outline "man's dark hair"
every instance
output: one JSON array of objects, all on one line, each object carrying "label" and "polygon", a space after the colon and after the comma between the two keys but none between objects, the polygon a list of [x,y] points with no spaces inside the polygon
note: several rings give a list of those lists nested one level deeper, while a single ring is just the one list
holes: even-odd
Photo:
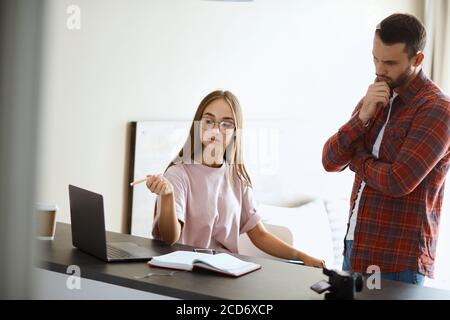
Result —
[{"label": "man's dark hair", "polygon": [[405,43],[409,59],[413,57],[420,51],[423,51],[426,41],[426,30],[422,23],[415,17],[409,14],[397,14],[399,13],[390,15],[386,18],[377,26],[376,31],[382,42],[388,45],[392,45],[398,43]]}]

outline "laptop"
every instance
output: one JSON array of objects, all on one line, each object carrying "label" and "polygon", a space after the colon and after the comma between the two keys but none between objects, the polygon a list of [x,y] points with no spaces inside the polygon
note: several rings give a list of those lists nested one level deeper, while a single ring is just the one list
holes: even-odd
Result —
[{"label": "laptop", "polygon": [[106,237],[104,213],[103,196],[99,194],[71,185],[69,185],[70,214],[71,218],[72,242],[73,246],[84,252],[108,262],[125,261],[148,261],[154,254],[149,249],[130,242],[107,242]]}]

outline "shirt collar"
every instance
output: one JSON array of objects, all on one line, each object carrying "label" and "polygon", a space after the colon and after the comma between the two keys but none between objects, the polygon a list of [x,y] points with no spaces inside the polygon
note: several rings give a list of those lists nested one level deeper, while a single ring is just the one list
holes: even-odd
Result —
[{"label": "shirt collar", "polygon": [[425,85],[428,80],[428,79],[423,70],[420,70],[420,71],[415,78],[411,80],[407,87],[400,90],[398,92],[399,97],[402,99],[405,104],[410,105],[413,101],[413,99],[416,95],[419,90]]}]

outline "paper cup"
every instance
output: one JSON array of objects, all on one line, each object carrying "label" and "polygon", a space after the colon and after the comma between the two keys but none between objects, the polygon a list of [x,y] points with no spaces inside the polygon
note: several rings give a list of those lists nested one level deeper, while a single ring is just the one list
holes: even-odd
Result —
[{"label": "paper cup", "polygon": [[54,239],[56,223],[56,215],[59,207],[55,204],[38,204],[36,207],[36,215],[37,213],[36,222],[36,226],[37,238],[40,240],[52,240]]}]

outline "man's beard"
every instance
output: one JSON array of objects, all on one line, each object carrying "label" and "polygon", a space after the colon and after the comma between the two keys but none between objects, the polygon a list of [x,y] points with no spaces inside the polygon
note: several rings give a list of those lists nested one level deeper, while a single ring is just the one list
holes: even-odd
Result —
[{"label": "man's beard", "polygon": [[391,79],[393,78],[383,77],[378,77],[379,80],[384,81],[388,84],[391,90],[395,89],[396,88],[401,87],[406,84],[409,80],[410,76],[413,74],[413,71],[408,68],[394,80]]}]

